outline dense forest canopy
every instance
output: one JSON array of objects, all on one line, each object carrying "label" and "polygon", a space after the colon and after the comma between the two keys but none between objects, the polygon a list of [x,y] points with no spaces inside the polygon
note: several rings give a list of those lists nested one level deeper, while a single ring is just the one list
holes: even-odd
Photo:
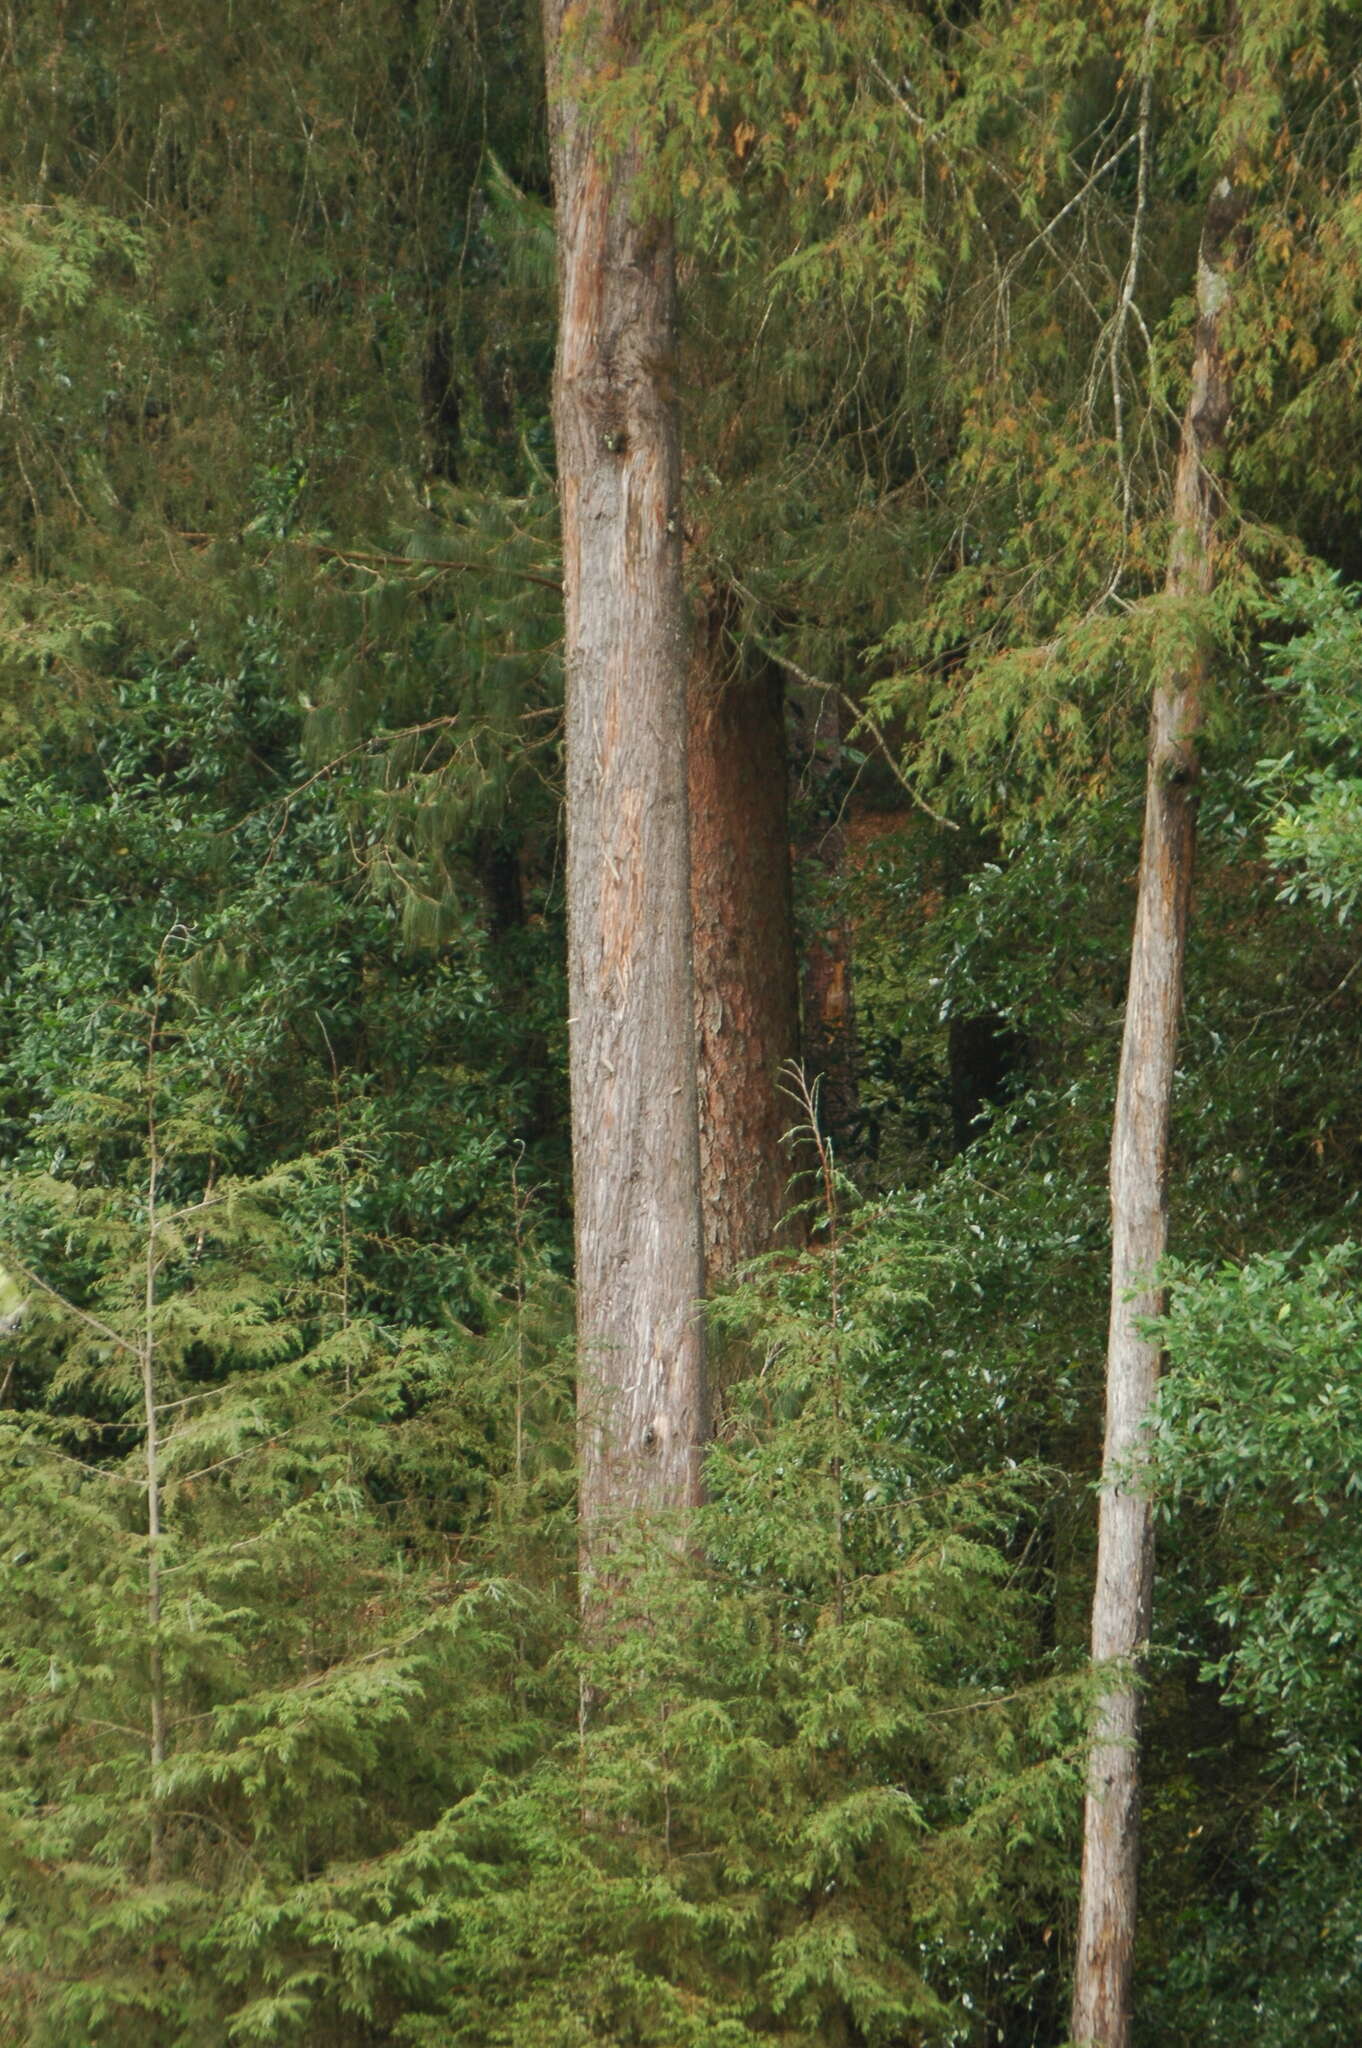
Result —
[{"label": "dense forest canopy", "polygon": [[[1115,1660],[1141,1709],[1133,2042],[1348,2048],[1362,1981],[1362,14],[1324,0],[38,0],[4,15],[0,69],[0,2040],[28,2047],[1059,2048],[1071,2039],[1088,1748],[1114,1681],[1089,1656],[1100,1494],[1128,1489],[1156,1523],[1153,1621]],[[1171,1136],[1159,1178],[1170,1252],[1130,1339],[1167,1368],[1101,1489],[1111,1153],[1144,813],[1166,796],[1196,840],[1169,1029]],[[687,616],[652,663],[678,722],[644,774],[609,784],[585,648],[633,577],[605,572],[593,611],[587,489],[609,546],[635,546],[645,431],[675,461],[650,527],[664,602]],[[662,1194],[689,1219],[672,1306],[689,1322],[697,1434],[671,1493],[642,1408],[637,1443],[605,1455],[588,1398],[635,1359],[597,1301],[642,1255]],[[635,1043],[637,1119],[682,1102],[659,1169],[609,1088],[586,1111],[585,874],[639,951],[616,958],[615,1025],[662,971],[668,1070]],[[627,737],[645,666],[633,625],[595,635]],[[1150,779],[1150,706],[1196,700]],[[585,304],[622,306],[606,351],[571,322]]]}]

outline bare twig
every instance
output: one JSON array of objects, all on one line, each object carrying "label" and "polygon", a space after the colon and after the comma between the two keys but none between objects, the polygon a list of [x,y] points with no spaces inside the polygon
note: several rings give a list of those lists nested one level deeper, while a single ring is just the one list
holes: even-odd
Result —
[{"label": "bare twig", "polygon": [[804,669],[787,654],[776,650],[754,634],[753,642],[768,658],[808,687],[836,697],[853,718],[854,729],[863,729],[874,739],[891,773],[909,799],[937,824],[954,831],[959,829],[958,824],[934,808],[911,783],[903,772],[883,731],[872,716],[838,685],[817,677]]},{"label": "bare twig", "polygon": [[61,1308],[92,1329],[103,1338],[134,1357],[141,1357],[140,1346],[132,1342],[98,1318],[75,1304],[33,1270],[7,1250],[5,1260],[7,1268],[56,1302]]},{"label": "bare twig", "polygon": [[1128,257],[1113,327],[1110,354],[1110,372],[1117,457],[1121,478],[1123,534],[1129,529],[1132,485],[1126,453],[1121,374],[1125,349],[1125,334],[1137,286],[1148,200],[1150,118],[1153,76],[1147,53],[1156,22],[1158,0],[1153,0],[1146,17],[1143,35],[1143,67],[1137,127],[1138,153],[1137,186]]}]

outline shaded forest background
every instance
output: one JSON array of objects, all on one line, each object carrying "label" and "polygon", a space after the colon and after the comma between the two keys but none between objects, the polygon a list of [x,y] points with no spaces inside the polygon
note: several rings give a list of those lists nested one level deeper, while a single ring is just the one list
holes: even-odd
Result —
[{"label": "shaded forest background", "polygon": [[[1065,2039],[1077,1864],[1108,1248],[1106,1169],[1138,851],[1149,680],[1181,635],[1216,649],[1172,1171],[1176,1255],[1160,1438],[1159,1590],[1148,1699],[1138,2039],[1319,2048],[1353,2040],[1362,1954],[1358,1248],[1360,791],[1362,27],[1351,7],[1244,0],[1238,121],[1259,155],[1236,332],[1231,545],[1216,598],[1194,619],[1161,597],[1207,168],[1223,145],[1225,9],[1195,5],[657,8],[643,59],[602,93],[605,132],[644,132],[680,230],[688,575],[734,676],[782,679],[808,1070],[821,1073],[823,1171],[807,1174],[807,1248],[759,1260],[711,1309],[731,1375],[696,1554],[639,1560],[640,1627],[583,1643],[576,1619],[561,763],[562,635],[550,399],[555,317],[542,58],[534,9],[482,2],[41,5],[6,15],[0,101],[0,978],[1,1265],[0,2040],[748,2048],[753,2043],[1048,2045]],[[583,1682],[613,1706],[581,1736]]]}]

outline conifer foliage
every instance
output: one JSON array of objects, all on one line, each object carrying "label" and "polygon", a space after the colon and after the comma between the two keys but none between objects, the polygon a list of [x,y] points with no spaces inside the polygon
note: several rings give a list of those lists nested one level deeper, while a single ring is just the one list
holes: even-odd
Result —
[{"label": "conifer foliage", "polygon": [[[1139,1893],[1124,2014],[1133,2048],[1353,2048],[1359,1971],[1358,1116],[1360,298],[1358,10],[1314,0],[894,0],[550,8],[519,0],[237,0],[228,8],[35,0],[0,23],[0,2042],[18,2048],[758,2048],[1057,2048],[1072,2033],[1084,1781],[1114,1684],[1139,1713]],[[1114,1673],[1089,1666],[1111,1244],[1107,1189],[1154,690],[1195,680],[1197,858],[1165,1169],[1174,1258],[1144,1273],[1135,1340],[1167,1367],[1119,1471],[1157,1527],[1156,1593]],[[591,1397],[668,1394],[675,1330],[725,1363],[721,1401],[692,1401],[675,1485],[653,1486],[659,1407],[622,1446]],[[1234,405],[1183,480],[1214,509],[1201,574],[1168,582],[1185,405],[1212,340]],[[687,871],[686,672],[704,713],[710,838]],[[1232,295],[1198,254],[1208,197],[1233,165]],[[590,1305],[625,1275],[644,1328],[663,1265],[672,1288],[637,1355]],[[734,985],[691,1032],[690,924]],[[649,630],[664,713],[642,716],[638,577],[664,571]],[[576,194],[615,265],[554,269]],[[701,1304],[696,1066],[705,1089],[710,1300]],[[617,918],[594,965],[583,954],[582,871]],[[835,977],[837,1057],[818,1048]],[[663,961],[667,1028],[644,998]]]}]

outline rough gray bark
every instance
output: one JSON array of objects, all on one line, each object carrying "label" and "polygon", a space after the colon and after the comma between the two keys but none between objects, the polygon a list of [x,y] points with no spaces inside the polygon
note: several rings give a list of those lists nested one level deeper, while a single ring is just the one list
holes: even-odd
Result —
[{"label": "rough gray bark", "polygon": [[[1106,1425],[1091,1656],[1108,1673],[1097,1707],[1087,1791],[1072,2033],[1075,2043],[1128,2048],[1131,2032],[1131,1966],[1135,1923],[1140,1787],[1140,1662],[1150,1628],[1153,1576],[1153,1507],[1139,1476],[1140,1445],[1162,1362],[1157,1345],[1139,1334],[1138,1322],[1162,1312],[1163,1294],[1150,1281],[1166,1249],[1168,1140],[1194,851],[1198,748],[1208,656],[1205,634],[1194,629],[1188,653],[1160,682],[1153,699],[1138,895],[1110,1167],[1113,1235]],[[1193,606],[1215,588],[1222,497],[1218,474],[1231,413],[1231,378],[1223,341],[1246,193],[1227,175],[1218,180],[1208,202],[1199,255],[1194,369],[1177,464],[1167,594]]]},{"label": "rough gray bark", "polygon": [[675,388],[675,282],[671,227],[641,207],[639,157],[628,144],[602,151],[581,102],[594,68],[629,61],[626,7],[606,0],[565,32],[564,0],[545,0],[560,291],[554,409],[562,515],[565,601],[570,1039],[579,1365],[580,1528],[584,1602],[589,1606],[620,1523],[690,1505],[699,1497],[707,1415],[700,1299],[703,1294],[687,826],[686,641],[681,549],[679,423]]},{"label": "rough gray bark", "polygon": [[711,598],[698,616],[691,655],[689,777],[704,1254],[708,1284],[713,1289],[747,1260],[775,1246],[790,1205],[790,1160],[782,1139],[795,1116],[777,1081],[781,1067],[799,1056],[799,997],[791,888],[784,692],[779,670],[771,663],[746,673],[727,638],[722,604]]}]

